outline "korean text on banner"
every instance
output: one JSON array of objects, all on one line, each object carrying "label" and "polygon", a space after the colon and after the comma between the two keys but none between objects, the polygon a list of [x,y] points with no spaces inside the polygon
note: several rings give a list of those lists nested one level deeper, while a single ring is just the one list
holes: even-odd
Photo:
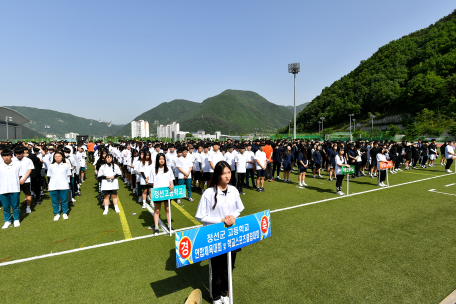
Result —
[{"label": "korean text on banner", "polygon": [[352,166],[348,167],[342,167],[342,174],[354,174],[355,172],[355,166]]},{"label": "korean text on banner", "polygon": [[266,210],[258,213],[236,219],[235,225],[227,228],[224,223],[220,223],[175,233],[176,264],[178,268],[202,261],[241,248],[267,238],[271,236],[270,210]]},{"label": "korean text on banner", "polygon": [[393,167],[393,165],[392,161],[383,161],[385,162],[380,162],[380,168],[381,170],[391,168]]},{"label": "korean text on banner", "polygon": [[168,187],[158,188],[152,188],[150,189],[151,193],[151,200],[154,201],[161,201],[171,199],[175,199],[182,198],[186,196],[186,186],[184,185],[177,185],[179,186],[174,186],[172,193]]}]

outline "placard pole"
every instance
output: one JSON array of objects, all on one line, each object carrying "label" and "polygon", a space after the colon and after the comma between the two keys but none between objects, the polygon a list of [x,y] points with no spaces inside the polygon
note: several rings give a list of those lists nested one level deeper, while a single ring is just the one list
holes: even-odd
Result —
[{"label": "placard pole", "polygon": [[231,251],[227,253],[228,272],[229,296],[229,303],[232,304],[233,304],[233,294],[232,277],[232,266]]},{"label": "placard pole", "polygon": [[349,195],[349,178],[350,174],[347,174],[347,195]]},{"label": "placard pole", "polygon": [[387,185],[389,188],[389,184],[388,171],[389,171],[387,167],[386,171],[386,175]]},{"label": "placard pole", "polygon": [[169,198],[168,200],[169,216],[168,227],[169,225],[168,229],[169,227],[169,233],[170,237],[172,235],[171,228],[171,202]]}]

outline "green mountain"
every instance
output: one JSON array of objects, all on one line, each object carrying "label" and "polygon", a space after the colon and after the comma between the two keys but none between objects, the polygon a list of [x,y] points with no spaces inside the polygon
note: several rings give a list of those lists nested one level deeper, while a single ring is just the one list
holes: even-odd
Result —
[{"label": "green mountain", "polygon": [[[296,108],[296,112],[298,113],[302,111],[306,106],[310,104],[310,102],[306,102],[308,103],[304,103],[300,105],[297,105]],[[292,106],[286,106],[286,108],[290,110],[293,114],[294,110],[294,107]]]},{"label": "green mountain", "polygon": [[[227,90],[217,95],[209,98],[200,103],[184,100],[174,100],[170,102],[163,103],[156,107],[138,116],[134,120],[144,120],[149,122],[151,133],[156,133],[155,120],[164,125],[174,122],[180,123],[180,129],[185,131],[194,132],[200,129],[204,129],[208,133],[212,134],[216,131],[220,131],[224,134],[246,134],[254,132],[254,128],[258,128],[263,132],[274,132],[279,127],[287,123],[292,118],[292,113],[287,107],[274,104],[270,102],[255,92],[235,90]],[[131,135],[131,125],[127,123],[116,135]]]},{"label": "green mountain", "polygon": [[368,118],[369,112],[379,115],[409,113],[414,115],[426,108],[437,113],[444,113],[456,112],[456,11],[426,28],[415,32],[384,45],[368,59],[363,61],[351,72],[324,89],[297,117],[297,128],[299,132],[312,131],[318,130],[318,121],[321,116],[325,116],[324,127],[330,127],[342,123],[348,123],[348,114],[353,112],[358,120]]},{"label": "green mountain", "polygon": [[22,137],[23,139],[27,139],[40,138],[40,139],[45,138],[45,137],[46,136],[41,133],[26,127],[23,124],[22,127]]},{"label": "green mountain", "polygon": [[[59,138],[64,138],[64,134],[72,132],[82,135],[92,135],[92,127],[90,124],[93,120],[93,128],[94,136],[99,137],[102,131],[104,136],[111,134],[113,135],[124,126],[122,125],[112,125],[110,129],[107,125],[107,121],[100,124],[95,118],[94,120],[78,117],[71,114],[64,113],[51,110],[28,107],[12,106],[5,106],[16,111],[28,118],[30,122],[23,125],[25,127],[42,134],[46,133],[45,125],[51,126],[47,131],[48,134],[55,134]],[[23,137],[26,138],[23,130]]]}]

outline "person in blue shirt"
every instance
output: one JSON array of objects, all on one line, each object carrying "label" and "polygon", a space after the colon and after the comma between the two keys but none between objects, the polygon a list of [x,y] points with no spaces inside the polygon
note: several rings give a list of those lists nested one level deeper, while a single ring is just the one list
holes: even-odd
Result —
[{"label": "person in blue shirt", "polygon": [[299,154],[298,155],[297,162],[299,175],[298,177],[299,181],[299,185],[300,187],[307,186],[305,182],[305,177],[309,163],[307,153],[307,148],[304,146],[302,146]]},{"label": "person in blue shirt", "polygon": [[287,146],[287,148],[282,157],[282,163],[284,170],[284,182],[287,183],[291,183],[291,181],[289,179],[289,175],[292,168],[292,163],[294,163],[294,153],[293,155],[291,146]]},{"label": "person in blue shirt", "polygon": [[318,176],[321,177],[321,171],[320,173],[321,167],[322,156],[321,153],[321,146],[317,146],[313,154],[313,160],[314,158],[313,165],[313,178],[315,178],[315,174],[317,170],[318,172]]}]

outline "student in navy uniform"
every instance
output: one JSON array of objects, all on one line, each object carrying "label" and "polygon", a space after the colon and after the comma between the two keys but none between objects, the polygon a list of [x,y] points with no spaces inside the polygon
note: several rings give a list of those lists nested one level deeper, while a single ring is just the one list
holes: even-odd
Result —
[{"label": "student in navy uniform", "polygon": [[430,144],[429,147],[429,167],[433,167],[435,166],[434,163],[438,156],[438,150],[436,144],[436,140],[434,139],[432,139]]},{"label": "student in navy uniform", "polygon": [[[201,198],[195,217],[198,221],[202,222],[204,226],[223,222],[229,227],[235,224],[236,219],[244,209],[238,190],[229,184],[231,177],[231,169],[228,163],[221,161],[215,167],[213,177],[210,185]],[[223,254],[216,257],[209,259],[209,265],[210,293],[214,304],[220,304],[229,303],[228,292],[228,275],[227,254]],[[231,251],[232,263],[231,267],[234,268],[236,257],[236,251]]]},{"label": "student in navy uniform", "polygon": [[285,151],[282,156],[282,162],[284,170],[284,182],[287,183],[291,183],[291,181],[289,179],[290,172],[292,169],[292,165],[294,162],[294,153],[293,155],[291,146],[287,146]]},{"label": "student in navy uniform", "polygon": [[313,153],[313,160],[314,158],[313,167],[313,178],[316,178],[315,173],[318,172],[318,177],[322,178],[321,173],[322,157],[321,152],[322,150],[320,145],[318,145]]},{"label": "student in navy uniform", "polygon": [[308,158],[307,149],[304,145],[303,147],[302,145],[300,153],[298,155],[297,164],[298,162],[299,184],[300,187],[307,186],[305,182],[305,177],[309,163]]},{"label": "student in navy uniform", "polygon": [[276,146],[274,143],[273,148],[273,153],[272,157],[273,163],[272,177],[274,178],[274,174],[277,170],[276,179],[281,179],[279,175],[280,173],[282,157],[283,150],[282,145],[282,143],[278,143]]},{"label": "student in navy uniform", "polygon": [[0,164],[0,201],[3,207],[4,221],[3,229],[8,228],[11,224],[11,210],[12,208],[14,223],[14,227],[20,227],[20,209],[19,205],[20,195],[20,185],[19,181],[21,178],[21,165],[17,162],[13,162],[12,159],[13,152],[8,149],[4,149],[1,153],[2,160]]}]

